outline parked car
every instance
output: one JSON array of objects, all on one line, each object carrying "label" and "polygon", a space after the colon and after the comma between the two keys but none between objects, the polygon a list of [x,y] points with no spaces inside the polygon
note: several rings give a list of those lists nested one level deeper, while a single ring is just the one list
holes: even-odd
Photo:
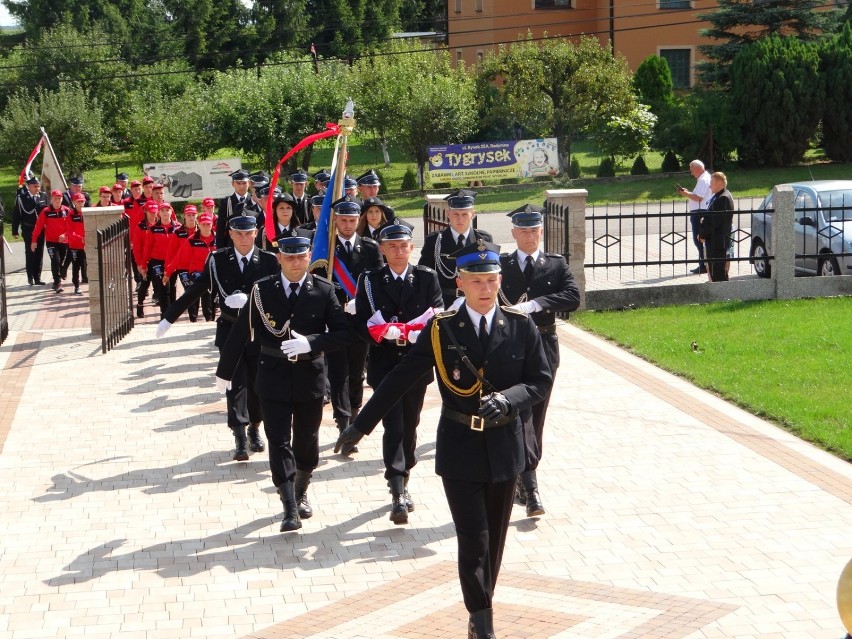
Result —
[{"label": "parked car", "polygon": [[[852,274],[852,180],[820,180],[808,182],[787,184],[794,189],[795,199],[794,225],[795,231],[796,273],[826,275]],[[771,274],[771,265],[767,256],[772,254],[771,240],[773,211],[772,191],[766,197],[758,210],[752,213],[750,260],[758,276],[768,278]]]}]

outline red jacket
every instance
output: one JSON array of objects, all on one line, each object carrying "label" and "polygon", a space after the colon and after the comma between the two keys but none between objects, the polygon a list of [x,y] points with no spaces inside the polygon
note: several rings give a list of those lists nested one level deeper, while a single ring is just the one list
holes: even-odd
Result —
[{"label": "red jacket", "polygon": [[146,268],[150,260],[160,260],[165,263],[169,254],[169,247],[173,234],[180,226],[176,224],[165,226],[159,222],[150,227],[145,237],[142,253],[142,261],[138,266]]},{"label": "red jacket", "polygon": [[68,221],[68,231],[67,236],[69,249],[78,250],[85,249],[85,232],[83,214],[75,209],[71,211]]},{"label": "red jacket", "polygon": [[71,212],[67,206],[61,205],[59,210],[53,209],[52,206],[45,207],[40,213],[35,225],[32,236],[32,241],[36,242],[42,231],[44,230],[46,242],[60,243],[59,236],[68,234],[68,218]]},{"label": "red jacket", "polygon": [[210,237],[204,238],[198,230],[191,236],[177,243],[178,249],[166,266],[165,273],[167,277],[178,271],[186,271],[190,273],[203,271],[208,255],[216,250],[215,239],[215,234],[211,233]]},{"label": "red jacket", "polygon": [[133,257],[137,265],[141,267],[147,266],[147,261],[143,261],[144,254],[145,240],[148,233],[149,226],[146,215],[138,224],[129,227],[130,236],[130,240]]}]

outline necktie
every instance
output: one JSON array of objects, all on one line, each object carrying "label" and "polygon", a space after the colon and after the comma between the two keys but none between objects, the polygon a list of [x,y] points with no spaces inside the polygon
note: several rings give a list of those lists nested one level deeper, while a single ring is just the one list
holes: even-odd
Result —
[{"label": "necktie", "polygon": [[299,283],[290,283],[289,287],[290,287],[291,291],[288,297],[289,302],[292,307],[296,302],[297,296],[297,292],[299,287]]},{"label": "necktie", "polygon": [[351,254],[351,250],[352,246],[350,241],[346,239],[345,244],[345,249],[347,254]]},{"label": "necktie", "polygon": [[479,324],[479,339],[483,353],[485,353],[487,349],[488,340],[489,334],[488,336],[487,322],[485,317],[481,316]]},{"label": "necktie", "polygon": [[244,272],[246,267],[247,267],[248,261],[247,257],[243,256],[240,261],[241,261],[241,271]]},{"label": "necktie", "polygon": [[533,259],[531,255],[527,255],[526,260],[526,265],[523,272],[528,284],[533,273]]},{"label": "necktie", "polygon": [[459,235],[457,241],[457,250],[462,249],[465,245],[465,239],[463,235]]}]

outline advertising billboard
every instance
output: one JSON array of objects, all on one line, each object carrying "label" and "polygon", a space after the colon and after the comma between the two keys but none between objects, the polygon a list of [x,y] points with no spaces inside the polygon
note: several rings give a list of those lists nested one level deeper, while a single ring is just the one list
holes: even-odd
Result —
[{"label": "advertising billboard", "polygon": [[554,176],[559,174],[559,166],[557,142],[555,138],[460,144],[429,147],[429,173],[432,181],[469,180],[476,180],[546,176]]},{"label": "advertising billboard", "polygon": [[143,173],[165,185],[164,198],[168,201],[198,200],[207,197],[220,198],[230,195],[233,191],[230,174],[241,168],[241,160],[237,158],[216,160],[160,163],[147,163],[143,165]]}]

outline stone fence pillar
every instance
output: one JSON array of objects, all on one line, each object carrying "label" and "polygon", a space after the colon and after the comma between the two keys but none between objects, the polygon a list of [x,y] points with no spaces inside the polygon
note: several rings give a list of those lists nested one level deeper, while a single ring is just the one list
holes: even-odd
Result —
[{"label": "stone fence pillar", "polygon": [[568,245],[565,249],[567,253],[569,266],[580,291],[580,309],[585,309],[585,290],[586,284],[584,271],[586,236],[585,223],[586,203],[588,195],[588,191],[584,189],[567,189],[563,190],[545,190],[545,197],[546,203],[562,206],[566,213],[563,222],[568,228]]},{"label": "stone fence pillar", "polygon": [[107,207],[83,207],[83,216],[85,227],[85,242],[88,268],[89,290],[90,324],[92,334],[101,335],[101,310],[100,301],[101,279],[100,265],[98,261],[97,250],[97,231],[110,225],[120,219],[125,209],[121,206],[109,206]]}]

